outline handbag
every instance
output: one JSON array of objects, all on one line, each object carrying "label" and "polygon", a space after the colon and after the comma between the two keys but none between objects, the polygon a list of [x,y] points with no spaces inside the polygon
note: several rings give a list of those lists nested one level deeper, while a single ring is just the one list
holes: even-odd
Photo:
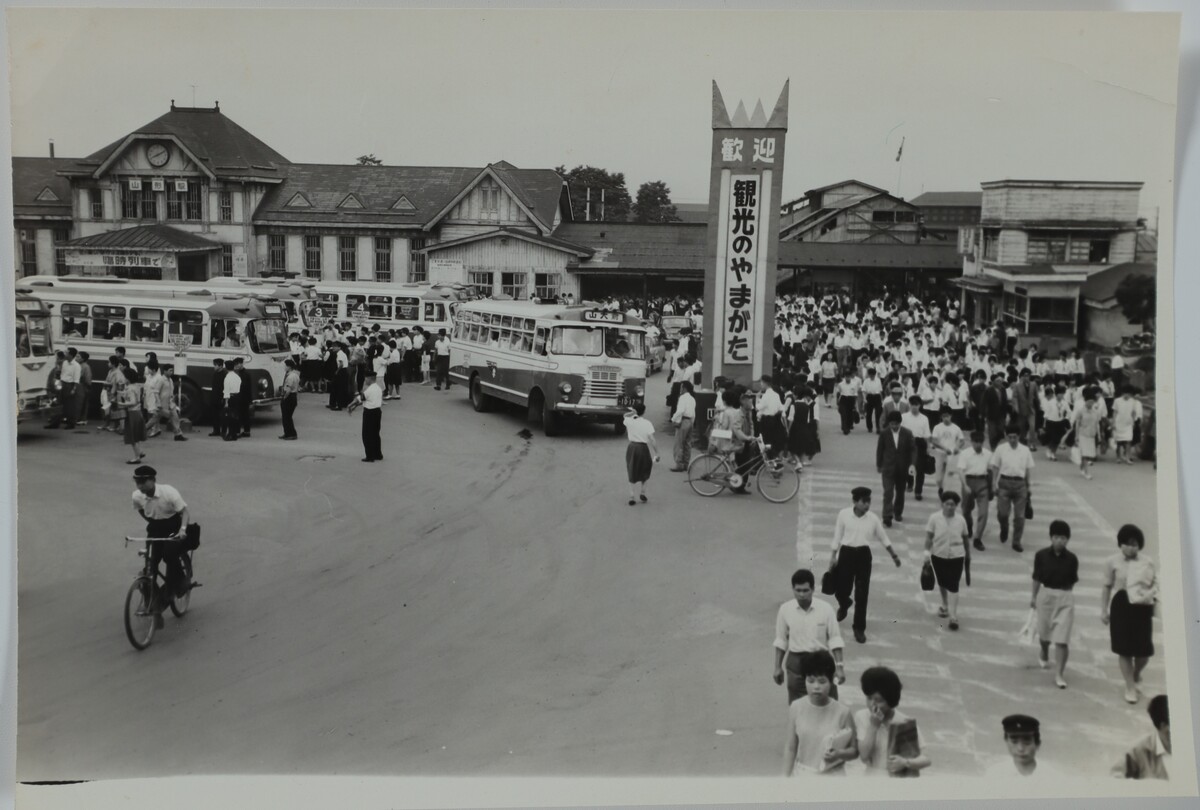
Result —
[{"label": "handbag", "polygon": [[835,595],[836,591],[836,566],[828,569],[822,577],[821,586],[821,592],[825,595]]},{"label": "handbag", "polygon": [[[910,718],[901,723],[891,725],[888,731],[889,735],[887,752],[889,756],[893,755],[906,759],[912,759],[921,755],[916,720]],[[907,769],[896,772],[889,772],[889,776],[895,778],[914,778],[920,776],[920,771]]]},{"label": "handbag", "polygon": [[920,574],[920,585],[923,591],[933,591],[935,584],[935,574],[930,560],[926,560],[923,565]]},{"label": "handbag", "polygon": [[1034,511],[1032,503],[1032,498],[1031,494],[1027,494],[1024,512],[1024,518],[1031,521],[1034,517]]},{"label": "handbag", "polygon": [[927,454],[923,456],[921,463],[921,470],[924,475],[933,475],[936,471],[936,459],[931,455]]},{"label": "handbag", "polygon": [[186,526],[184,540],[182,544],[183,549],[187,551],[193,551],[200,546],[200,525],[197,523],[191,523]]}]

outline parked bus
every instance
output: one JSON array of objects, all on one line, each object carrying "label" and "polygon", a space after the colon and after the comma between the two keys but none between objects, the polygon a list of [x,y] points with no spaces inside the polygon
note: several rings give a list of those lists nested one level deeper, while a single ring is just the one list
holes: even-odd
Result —
[{"label": "parked bus", "polygon": [[318,316],[339,323],[354,323],[363,318],[366,324],[378,324],[382,330],[421,327],[426,331],[435,333],[440,329],[452,330],[454,312],[460,304],[476,297],[473,289],[461,284],[441,284],[357,282],[332,283],[315,281],[319,310]]},{"label": "parked bus", "polygon": [[497,399],[527,408],[530,421],[540,421],[547,436],[559,433],[564,415],[572,415],[610,423],[623,430],[623,417],[628,408],[643,401],[645,393],[646,333],[639,320],[619,312],[607,312],[590,306],[507,300],[488,300],[463,303],[458,310],[451,344],[450,377],[465,385],[475,411],[487,411]]},{"label": "parked bus", "polygon": [[[122,344],[132,365],[143,367],[150,352],[156,352],[160,363],[173,365],[180,385],[180,412],[195,423],[208,417],[208,398],[203,394],[211,390],[214,358],[226,360],[241,356],[251,381],[251,403],[254,408],[270,407],[279,400],[278,390],[286,370],[283,361],[290,356],[285,308],[277,298],[257,295],[219,294],[203,288],[186,291],[174,289],[146,289],[136,285],[70,283],[58,278],[51,284],[21,278],[17,290],[37,297],[50,308],[51,337],[58,347],[71,346],[89,352],[94,382],[88,405],[95,405],[108,370],[107,359]],[[191,336],[191,344],[186,350],[186,368],[178,360],[171,338],[176,335]]]},{"label": "parked bus", "polygon": [[289,328],[294,332],[306,327],[312,331],[324,325],[315,322],[313,311],[317,305],[316,283],[309,280],[278,277],[261,278],[237,277],[214,277],[202,282],[176,281],[132,280],[112,276],[52,275],[38,275],[24,278],[21,283],[40,286],[54,286],[58,284],[101,286],[116,286],[126,289],[151,290],[161,292],[167,290],[189,292],[196,290],[208,290],[219,293],[264,295],[279,299],[285,307]]},{"label": "parked bus", "polygon": [[38,417],[52,418],[53,412],[58,406],[53,392],[47,389],[47,381],[54,362],[54,353],[50,322],[50,308],[43,302],[27,293],[17,292],[15,302],[15,353],[17,405],[16,410],[18,423]]}]

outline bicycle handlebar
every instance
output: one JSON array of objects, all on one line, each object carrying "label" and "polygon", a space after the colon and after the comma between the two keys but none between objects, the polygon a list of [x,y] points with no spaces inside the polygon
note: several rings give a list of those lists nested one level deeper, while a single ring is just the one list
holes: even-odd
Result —
[{"label": "bicycle handlebar", "polygon": [[181,542],[182,538],[174,536],[170,537],[135,537],[125,536],[125,546],[132,542],[143,542],[147,543],[160,542]]}]

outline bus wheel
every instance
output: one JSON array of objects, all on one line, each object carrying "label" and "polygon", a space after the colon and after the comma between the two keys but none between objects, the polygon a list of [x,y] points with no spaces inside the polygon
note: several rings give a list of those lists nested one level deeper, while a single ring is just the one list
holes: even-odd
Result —
[{"label": "bus wheel", "polygon": [[543,397],[542,406],[542,423],[544,434],[549,437],[555,436],[560,433],[560,414],[553,409],[551,402],[547,399]]},{"label": "bus wheel", "polygon": [[179,410],[182,417],[188,420],[194,425],[199,424],[204,417],[204,402],[198,387],[189,380],[185,379],[181,381],[180,388]]},{"label": "bus wheel", "polygon": [[491,410],[491,397],[483,393],[481,383],[477,375],[471,379],[469,387],[469,394],[471,403],[475,411],[481,413]]}]

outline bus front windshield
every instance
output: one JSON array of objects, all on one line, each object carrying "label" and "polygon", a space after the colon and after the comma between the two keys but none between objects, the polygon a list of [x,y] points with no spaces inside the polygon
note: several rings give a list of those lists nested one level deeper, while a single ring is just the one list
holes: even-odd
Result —
[{"label": "bus front windshield", "polygon": [[248,335],[250,350],[256,353],[273,353],[290,351],[287,329],[287,322],[283,319],[274,318],[250,320],[244,332]]},{"label": "bus front windshield", "polygon": [[49,356],[49,326],[47,317],[38,315],[17,316],[16,323],[16,354],[17,358]]},{"label": "bus front windshield", "polygon": [[551,352],[558,355],[579,356],[605,356],[617,359],[642,360],[645,358],[645,336],[643,332],[619,327],[581,327],[556,327],[553,331],[551,341]]}]

